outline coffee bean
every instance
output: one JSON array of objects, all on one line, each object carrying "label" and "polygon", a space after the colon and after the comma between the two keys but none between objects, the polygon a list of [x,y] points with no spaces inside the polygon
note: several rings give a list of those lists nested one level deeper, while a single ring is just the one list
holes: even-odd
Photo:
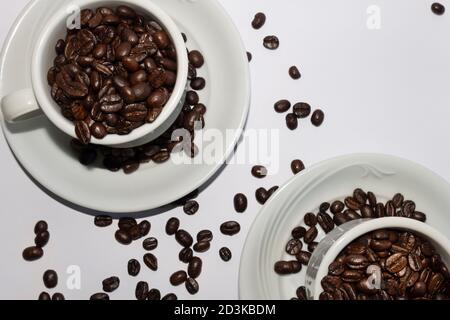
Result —
[{"label": "coffee bean", "polygon": [[316,249],[319,244],[318,242],[314,242],[314,241],[308,244],[308,251],[311,253],[313,253]]},{"label": "coffee bean", "polygon": [[48,243],[50,238],[50,233],[47,231],[43,231],[45,232],[38,233],[35,238],[35,242],[36,246],[41,248],[45,247]]},{"label": "coffee bean", "polygon": [[117,230],[115,234],[115,237],[116,239],[120,244],[127,245],[131,244],[132,240],[131,236],[125,231],[121,230]]},{"label": "coffee bean", "polygon": [[280,44],[278,37],[272,35],[270,36],[266,36],[263,41],[263,44],[265,48],[271,50],[275,50],[279,48],[279,44]]},{"label": "coffee bean", "polygon": [[315,214],[311,213],[307,213],[304,217],[304,221],[306,225],[310,227],[314,227],[316,226],[318,222],[317,217]]},{"label": "coffee bean", "polygon": [[99,216],[96,216],[94,222],[95,226],[103,228],[103,227],[107,227],[111,225],[113,222],[113,221],[112,217],[103,215]]},{"label": "coffee bean", "polygon": [[275,111],[278,113],[284,113],[288,111],[291,107],[291,103],[287,100],[281,100],[277,102],[276,102],[274,106]]},{"label": "coffee bean", "polygon": [[356,210],[355,211],[360,209],[361,205],[357,200],[352,197],[347,197],[344,202],[347,207],[352,210]]},{"label": "coffee bean", "polygon": [[445,12],[445,8],[443,4],[435,2],[437,3],[433,3],[431,7],[432,12],[437,15],[443,15]]},{"label": "coffee bean", "polygon": [[302,267],[302,265],[297,261],[280,261],[275,264],[274,269],[277,274],[282,275],[288,275],[300,272]]},{"label": "coffee bean", "polygon": [[343,211],[345,207],[344,203],[341,201],[336,201],[332,203],[330,209],[331,213],[335,214],[339,213]]},{"label": "coffee bean", "polygon": [[158,269],[158,259],[153,254],[149,253],[148,253],[146,254],[145,254],[143,259],[145,264],[149,269],[153,271],[157,271]]},{"label": "coffee bean", "polygon": [[184,249],[180,251],[179,256],[179,260],[184,263],[186,263],[186,264],[190,262],[193,256],[193,250],[189,248],[184,248]]},{"label": "coffee bean", "polygon": [[41,301],[49,301],[51,300],[51,296],[46,292],[43,292],[39,295],[38,300]]},{"label": "coffee bean", "polygon": [[196,68],[201,68],[204,64],[204,58],[202,54],[199,51],[195,50],[193,51],[191,51],[188,56],[189,60],[190,63]]},{"label": "coffee bean", "polygon": [[54,293],[52,297],[52,301],[64,301],[65,299],[64,295],[60,293]]},{"label": "coffee bean", "polygon": [[266,17],[264,13],[260,12],[256,14],[252,22],[252,27],[255,29],[259,29],[263,27],[266,21]]},{"label": "coffee bean", "polygon": [[46,231],[48,231],[48,226],[47,222],[43,221],[38,221],[40,222],[37,222],[34,228],[34,232],[36,235]]},{"label": "coffee bean", "polygon": [[310,252],[302,251],[296,255],[296,259],[303,265],[307,266],[309,263],[311,256],[312,256]]},{"label": "coffee bean", "polygon": [[43,278],[44,285],[49,289],[52,289],[56,287],[58,283],[58,277],[57,273],[53,270],[48,270],[44,273]]},{"label": "coffee bean", "polygon": [[112,277],[105,279],[102,283],[103,287],[103,291],[109,293],[113,292],[119,288],[120,284],[120,279],[117,277]]},{"label": "coffee bean", "polygon": [[230,221],[222,224],[220,228],[222,234],[229,236],[233,236],[237,234],[241,231],[241,228],[239,223],[234,221]]},{"label": "coffee bean", "polygon": [[238,193],[234,198],[234,206],[235,210],[239,213],[244,213],[246,210],[248,206],[248,202],[247,198],[244,194]]},{"label": "coffee bean", "polygon": [[203,266],[203,263],[201,259],[197,257],[193,257],[190,261],[188,267],[188,274],[190,278],[196,279],[201,275]]},{"label": "coffee bean", "polygon": [[294,239],[302,239],[305,235],[307,230],[303,227],[296,227],[292,232],[291,234]]},{"label": "coffee bean", "polygon": [[222,260],[226,262],[229,262],[232,258],[232,253],[230,249],[225,247],[224,247],[220,249],[219,254]]},{"label": "coffee bean", "polygon": [[363,205],[360,210],[361,210],[361,214],[363,218],[371,218],[371,219],[376,217],[375,213],[371,207],[367,205]]},{"label": "coffee bean", "polygon": [[185,283],[186,288],[188,292],[192,295],[194,295],[198,293],[199,291],[199,285],[197,281],[195,279],[189,278]]},{"label": "coffee bean", "polygon": [[305,170],[305,166],[303,162],[302,161],[297,159],[298,160],[293,160],[291,164],[291,169],[292,171],[295,175]]},{"label": "coffee bean", "polygon": [[179,271],[175,273],[170,277],[170,281],[171,285],[176,286],[178,286],[184,283],[187,279],[187,275],[185,271]]},{"label": "coffee bean", "polygon": [[85,145],[89,144],[89,143],[91,139],[91,135],[89,127],[86,123],[82,121],[78,121],[75,125],[75,132],[80,142],[81,142]]},{"label": "coffee bean", "polygon": [[210,242],[206,241],[201,241],[197,243],[196,243],[193,248],[195,252],[199,253],[203,253],[209,251],[211,245]]},{"label": "coffee bean", "polygon": [[313,242],[316,239],[318,235],[318,231],[316,227],[311,227],[306,233],[304,237],[304,239],[305,243],[309,244]]},{"label": "coffee bean", "polygon": [[206,83],[205,79],[201,77],[196,77],[198,78],[194,78],[190,83],[192,89],[197,90],[203,90],[205,88],[206,84]]},{"label": "coffee bean", "polygon": [[247,52],[248,63],[249,62],[251,62],[253,57],[251,53],[249,52]]},{"label": "coffee bean", "polygon": [[126,218],[121,218],[118,223],[118,226],[120,230],[128,230],[135,226],[137,226],[137,222],[134,218],[124,217]]},{"label": "coffee bean", "polygon": [[199,208],[199,203],[194,200],[189,200],[184,206],[184,212],[188,215],[194,215],[198,212]]},{"label": "coffee bean", "polygon": [[128,262],[128,274],[131,276],[135,277],[139,275],[141,269],[141,265],[140,264],[137,260],[133,259]]},{"label": "coffee bean", "polygon": [[349,221],[361,219],[362,218],[356,211],[349,209],[344,212],[344,215],[345,219]]},{"label": "coffee bean", "polygon": [[298,119],[296,115],[292,113],[288,113],[286,117],[286,124],[288,128],[288,129],[292,130],[296,130],[298,127]]},{"label": "coffee bean", "polygon": [[294,105],[293,110],[294,114],[299,118],[303,119],[304,118],[308,118],[311,113],[311,107],[309,104],[305,103],[298,103]]},{"label": "coffee bean", "polygon": [[197,241],[200,242],[211,242],[213,239],[213,233],[209,230],[203,230],[199,232],[197,236]]},{"label": "coffee bean", "polygon": [[161,299],[163,301],[174,301],[178,300],[178,298],[175,294],[171,293],[172,294],[168,294]]},{"label": "coffee bean", "polygon": [[193,243],[193,239],[191,235],[188,232],[184,230],[181,230],[177,231],[175,236],[178,243],[182,246],[186,248],[191,247]]},{"label": "coffee bean", "polygon": [[169,235],[175,235],[177,232],[180,226],[180,221],[176,218],[172,218],[167,222],[166,229],[166,233]]},{"label": "coffee bean", "polygon": [[291,239],[286,246],[286,252],[290,255],[295,256],[300,253],[303,247],[303,244],[301,240],[295,239]]},{"label": "coffee bean", "polygon": [[261,205],[263,205],[267,202],[270,197],[268,192],[267,190],[263,188],[258,188],[255,193],[256,199]]},{"label": "coffee bean", "polygon": [[157,239],[152,237],[144,240],[143,245],[144,250],[148,251],[152,251],[156,249],[158,246],[158,241]]},{"label": "coffee bean", "polygon": [[108,294],[104,293],[97,293],[93,295],[90,298],[91,301],[109,301],[110,299]]},{"label": "coffee bean", "polygon": [[312,115],[311,121],[314,126],[319,127],[323,124],[325,116],[324,112],[321,110],[316,110]]},{"label": "coffee bean", "polygon": [[24,250],[22,255],[25,261],[35,261],[39,259],[43,256],[44,252],[43,252],[42,248],[38,247],[29,247]]},{"label": "coffee bean", "polygon": [[259,166],[254,166],[252,169],[252,175],[256,178],[257,178],[261,179],[266,177],[268,173],[267,168],[266,168],[263,166],[257,165]]},{"label": "coffee bean", "polygon": [[318,216],[317,220],[320,226],[321,226],[325,233],[327,233],[331,232],[334,228],[335,227],[334,223],[333,218],[326,213],[325,213],[322,212],[318,214]]},{"label": "coffee bean", "polygon": [[306,301],[307,300],[307,296],[306,287],[302,286],[303,287],[299,287],[296,291],[296,295],[298,299],[302,301]]},{"label": "coffee bean", "polygon": [[412,219],[417,220],[422,222],[426,222],[427,218],[425,214],[421,212],[415,211],[411,216]]},{"label": "coffee bean", "polygon": [[135,295],[137,299],[142,301],[147,299],[148,291],[149,293],[149,286],[147,282],[142,281],[137,284],[135,292]]},{"label": "coffee bean", "polygon": [[297,80],[301,78],[301,74],[299,70],[296,66],[291,66],[289,70],[289,74],[292,79]]}]

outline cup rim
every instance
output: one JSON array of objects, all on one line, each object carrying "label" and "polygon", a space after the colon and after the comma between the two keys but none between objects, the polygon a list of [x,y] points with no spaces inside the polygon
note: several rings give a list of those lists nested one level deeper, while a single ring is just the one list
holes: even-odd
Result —
[{"label": "cup rim", "polygon": [[[145,123],[145,124],[126,135],[111,134],[102,139],[91,138],[91,144],[107,146],[117,146],[126,145],[142,139],[156,130],[167,122],[176,111],[186,89],[188,73],[188,60],[185,42],[178,27],[169,15],[158,6],[149,0],[145,1],[125,0],[116,1],[112,0],[76,0],[69,3],[84,8],[89,6],[104,5],[108,3],[112,6],[127,5],[135,8],[143,14],[151,16],[157,20],[168,34],[174,44],[177,55],[177,79],[171,97],[165,105],[161,114],[153,123]],[[76,139],[75,126],[73,122],[63,117],[59,109],[59,107],[50,95],[50,89],[47,83],[41,80],[46,78],[39,69],[42,61],[46,45],[59,24],[67,19],[67,8],[66,5],[54,14],[44,27],[42,32],[36,43],[32,58],[32,70],[31,74],[33,90],[39,105],[41,109],[44,113],[57,128]]]},{"label": "cup rim", "polygon": [[407,230],[419,234],[427,239],[439,244],[446,252],[440,252],[450,257],[450,240],[440,232],[426,223],[408,218],[400,217],[383,217],[385,218],[371,219],[363,219],[361,223],[354,226],[338,237],[333,244],[324,255],[316,274],[313,285],[309,286],[314,290],[313,296],[315,300],[319,300],[320,295],[323,291],[321,285],[321,281],[328,273],[328,267],[343,250],[348,245],[357,238],[374,231],[381,229],[394,229]]}]

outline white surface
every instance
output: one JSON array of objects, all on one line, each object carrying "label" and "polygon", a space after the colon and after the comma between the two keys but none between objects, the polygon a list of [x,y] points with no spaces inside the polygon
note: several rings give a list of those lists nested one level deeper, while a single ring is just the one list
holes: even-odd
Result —
[{"label": "white surface", "polygon": [[[176,259],[179,248],[173,239],[165,236],[162,229],[167,219],[175,215],[181,217],[183,225],[192,233],[208,227],[216,233],[212,250],[205,255],[205,270],[200,280],[201,290],[198,299],[237,298],[239,256],[246,234],[260,207],[253,199],[254,190],[262,185],[268,187],[285,182],[292,175],[289,167],[291,159],[302,158],[308,166],[333,156],[354,152],[379,152],[397,155],[423,164],[450,181],[450,153],[447,148],[449,135],[450,67],[449,14],[439,17],[432,14],[429,7],[432,1],[388,0],[296,1],[288,0],[220,0],[239,28],[249,51],[253,52],[252,71],[252,108],[247,128],[281,128],[280,173],[263,181],[254,180],[249,174],[252,164],[227,167],[199,198],[201,209],[196,217],[185,217],[180,208],[152,218],[153,234],[160,238],[160,248],[156,251],[162,268],[158,273],[144,272],[139,279],[130,279],[126,275],[126,264],[129,258],[143,255],[139,242],[129,248],[124,248],[114,242],[112,229],[98,230],[92,224],[93,218],[71,209],[47,196],[22,172],[3,139],[0,146],[2,217],[7,219],[9,227],[0,235],[4,259],[0,265],[0,280],[6,284],[0,291],[0,298],[35,298],[43,288],[41,277],[46,268],[55,268],[64,280],[64,270],[71,264],[81,265],[83,273],[83,291],[69,291],[59,287],[69,298],[84,298],[101,289],[101,279],[118,274],[123,280],[120,290],[111,298],[128,298],[138,280],[143,278],[164,292],[174,291],[184,298],[190,298],[183,288],[172,289],[168,283],[169,275],[183,266]],[[293,101],[305,101],[325,110],[327,118],[323,128],[313,128],[308,121],[302,121],[299,130],[290,133],[284,126],[284,115],[274,114],[273,103],[281,98],[289,98]],[[33,242],[33,223],[42,218],[49,220],[52,238],[42,261],[29,264],[21,260],[21,250]],[[13,2],[0,2],[0,40],[5,39],[8,28],[27,1],[17,0]],[[366,8],[375,4],[381,6],[382,30],[368,30],[366,26]],[[218,231],[220,222],[237,219],[244,226],[241,234],[231,239],[221,236]],[[237,191],[246,193],[250,199],[249,210],[243,215],[234,214],[232,199]],[[262,48],[262,37],[276,33],[282,42],[279,50],[272,52]],[[269,17],[266,25],[257,32],[249,24],[257,11],[265,11]],[[226,264],[217,259],[217,252],[226,243],[234,252],[233,262]],[[296,63],[304,74],[302,80],[294,81],[287,76],[287,68]]]},{"label": "white surface", "polygon": [[[240,298],[245,299],[263,299],[288,300],[295,296],[296,288],[311,282],[314,277],[313,258],[311,258],[311,268],[305,268],[298,274],[280,277],[273,270],[276,261],[294,259],[285,252],[286,243],[291,239],[291,232],[294,227],[304,225],[303,220],[305,214],[309,212],[318,212],[320,204],[326,201],[344,200],[357,187],[373,192],[379,201],[385,203],[397,193],[402,192],[406,199],[415,201],[418,210],[427,213],[427,223],[448,237],[450,236],[450,221],[447,214],[450,210],[450,184],[434,173],[412,162],[390,156],[370,154],[356,154],[323,161],[295,177],[281,189],[277,193],[266,205],[253,225],[244,249],[240,274]],[[318,255],[324,251],[328,241],[333,242],[328,238],[324,238],[324,232],[319,228],[318,241],[325,239],[316,250]],[[323,261],[326,270],[333,258],[329,256]],[[340,252],[346,244],[340,245],[336,251]],[[446,253],[442,252],[445,261],[449,262]],[[377,224],[377,219],[367,225]],[[394,218],[392,227],[397,226]],[[318,274],[319,281],[324,277]],[[381,219],[380,228],[384,227]],[[408,223],[403,224],[408,229]],[[440,239],[437,234],[434,239]],[[315,261],[319,256],[314,256]]]},{"label": "white surface", "polygon": [[[16,157],[31,176],[55,195],[79,206],[86,208],[114,213],[124,213],[137,212],[154,209],[171,203],[185,196],[201,186],[221,168],[234,149],[241,135],[249,110],[250,94],[249,71],[247,57],[238,32],[226,14],[217,2],[203,0],[192,4],[188,2],[153,0],[168,12],[187,12],[177,18],[177,22],[189,38],[187,46],[201,50],[205,56],[206,63],[197,73],[209,80],[207,87],[199,93],[201,101],[209,107],[205,119],[205,136],[208,131],[213,129],[224,137],[229,137],[224,145],[222,140],[209,144],[222,147],[217,150],[216,161],[192,165],[192,160],[184,153],[173,155],[170,161],[160,165],[150,164],[142,165],[139,173],[128,176],[123,173],[112,173],[106,170],[93,167],[88,168],[81,166],[69,147],[71,137],[63,134],[50,124],[50,120],[43,116],[12,125],[3,122],[5,136]],[[30,80],[26,68],[17,68],[27,64],[26,60],[43,60],[32,58],[26,54],[22,54],[33,41],[34,37],[28,33],[29,26],[39,15],[54,4],[54,0],[39,0],[27,13],[14,36],[5,55],[1,77],[3,84],[0,94],[17,91]],[[51,120],[60,119],[60,115],[48,103],[44,108],[47,116],[51,116]],[[201,27],[198,22],[201,17],[212,26],[207,29]],[[214,39],[218,33],[224,38],[219,44],[215,44],[209,39]],[[62,7],[56,7],[58,13],[66,10]],[[226,69],[221,61],[228,59]],[[33,88],[36,81],[34,73],[32,78]],[[233,134],[227,136],[227,130],[233,130]],[[20,75],[20,78],[13,82],[13,77]],[[38,56],[44,52],[37,48]],[[115,137],[116,143],[123,138]],[[36,26],[36,34],[41,30]],[[169,117],[179,117],[175,113]],[[47,29],[46,24],[40,28]],[[46,95],[41,92],[37,96]],[[64,122],[64,127],[69,124]]]}]

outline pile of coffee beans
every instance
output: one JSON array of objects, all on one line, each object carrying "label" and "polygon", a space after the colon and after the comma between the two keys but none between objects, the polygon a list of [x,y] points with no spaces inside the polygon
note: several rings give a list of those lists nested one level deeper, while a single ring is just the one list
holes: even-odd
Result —
[{"label": "pile of coffee beans", "polygon": [[43,248],[48,244],[50,238],[50,234],[48,230],[48,223],[44,221],[40,221],[36,223],[34,230],[35,236],[34,241],[35,245],[27,248],[23,251],[22,255],[25,261],[35,261],[41,259],[44,254]]},{"label": "pile of coffee beans", "polygon": [[48,80],[53,98],[61,108],[63,116],[74,122],[77,138],[85,145],[89,144],[92,136],[100,140],[109,134],[125,135],[147,123],[153,123],[159,116],[170,97],[176,82],[177,62],[177,55],[171,38],[156,21],[150,20],[126,6],[120,6],[116,8],[102,7],[95,10],[85,9],[81,11],[81,30],[68,30],[66,38],[58,41],[55,48],[57,55],[54,61],[54,66],[48,71]]},{"label": "pile of coffee beans", "polygon": [[305,213],[303,220],[303,225],[295,227],[292,231],[291,235],[292,237],[286,245],[285,252],[294,259],[290,260],[277,261],[274,266],[275,272],[280,275],[288,275],[298,273],[302,270],[302,266],[308,266],[310,259],[318,244],[319,228],[326,234],[332,231],[335,227],[354,220],[366,218],[399,217],[411,218],[422,222],[426,222],[426,214],[416,210],[416,204],[410,200],[406,200],[404,196],[399,193],[393,196],[393,198],[385,203],[379,202],[376,196],[373,192],[366,192],[360,188],[356,188],[353,192],[352,196],[346,197],[343,201],[339,200],[331,202],[324,202],[319,207],[318,213]]},{"label": "pile of coffee beans", "polygon": [[101,167],[105,168],[110,171],[115,172],[122,170],[126,174],[131,174],[137,171],[141,164],[145,164],[151,162],[158,164],[165,163],[170,159],[172,152],[177,152],[177,146],[183,141],[181,136],[175,141],[172,140],[172,136],[175,130],[184,129],[190,132],[192,143],[191,150],[185,150],[189,156],[193,158],[197,155],[198,149],[194,142],[196,129],[199,129],[196,124],[201,124],[202,129],[205,125],[205,115],[207,111],[207,107],[201,102],[197,91],[204,89],[206,85],[205,79],[197,75],[197,70],[203,66],[205,62],[202,54],[198,50],[189,52],[189,77],[190,85],[193,90],[187,92],[184,106],[179,116],[173,125],[157,139],[147,144],[133,148],[119,149],[93,145],[85,145],[76,139],[71,142],[71,147],[77,155],[81,164],[88,166],[95,165],[101,156]]},{"label": "pile of coffee beans", "polygon": [[[361,237],[350,244],[344,250],[329,267],[329,273],[321,282],[324,291],[320,296],[320,300],[450,300],[450,274],[449,270],[431,243],[413,233],[396,230],[378,230]],[[368,274],[369,270],[378,270],[376,274]]]}]

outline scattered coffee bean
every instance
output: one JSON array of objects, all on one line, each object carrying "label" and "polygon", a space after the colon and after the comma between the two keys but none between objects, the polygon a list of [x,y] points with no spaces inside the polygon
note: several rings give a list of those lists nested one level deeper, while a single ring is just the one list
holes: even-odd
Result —
[{"label": "scattered coffee bean", "polygon": [[241,228],[239,223],[234,221],[230,221],[222,224],[220,228],[222,234],[229,236],[233,236],[237,234],[241,231]]},{"label": "scattered coffee bean", "polygon": [[323,124],[325,117],[325,115],[323,111],[321,110],[316,110],[312,115],[311,121],[314,126],[319,127]]},{"label": "scattered coffee bean", "polygon": [[123,245],[128,245],[132,243],[132,239],[130,235],[125,231],[121,230],[117,230],[115,234],[115,237],[118,242]]},{"label": "scattered coffee bean", "polygon": [[179,260],[184,263],[189,263],[193,257],[193,250],[190,248],[185,248],[181,250],[179,254]]},{"label": "scattered coffee bean", "polygon": [[199,291],[199,285],[197,281],[195,279],[189,278],[185,283],[187,291],[192,295],[194,295],[198,293]]},{"label": "scattered coffee bean", "polygon": [[316,249],[319,244],[318,242],[314,242],[314,241],[308,244],[308,251],[311,253],[313,253]]},{"label": "scattered coffee bean", "polygon": [[311,227],[306,233],[304,237],[304,240],[306,244],[310,244],[311,243],[317,238],[318,234],[318,229],[315,227]]},{"label": "scattered coffee bean", "polygon": [[263,41],[263,44],[265,48],[271,50],[275,50],[279,48],[280,43],[278,37],[277,37],[273,35],[269,36],[266,36]]},{"label": "scattered coffee bean", "polygon": [[228,262],[232,259],[232,253],[230,249],[225,247],[220,249],[219,254],[221,258],[223,261]]},{"label": "scattered coffee bean", "polygon": [[195,252],[199,253],[203,253],[208,251],[209,250],[211,245],[210,242],[206,241],[202,241],[197,243],[196,243],[193,248]]},{"label": "scattered coffee bean", "polygon": [[58,277],[57,273],[53,270],[48,270],[44,273],[43,278],[44,285],[49,289],[52,289],[56,287],[58,283]]},{"label": "scattered coffee bean", "polygon": [[185,214],[190,215],[194,215],[198,212],[199,208],[199,204],[198,202],[194,200],[189,200],[184,206],[184,210]]},{"label": "scattered coffee bean", "polygon": [[201,77],[196,77],[198,78],[193,79],[190,84],[192,89],[197,90],[203,90],[205,88],[206,84],[206,83],[205,79]]},{"label": "scattered coffee bean", "polygon": [[284,113],[288,111],[291,107],[291,103],[287,100],[281,100],[277,102],[276,102],[274,106],[275,111],[278,113]]},{"label": "scattered coffee bean", "polygon": [[152,237],[144,240],[143,245],[144,250],[148,251],[152,251],[156,249],[158,246],[158,240],[156,238]]},{"label": "scattered coffee bean", "polygon": [[48,231],[48,226],[47,222],[43,221],[38,221],[40,222],[36,223],[34,230],[34,232],[36,235],[46,231]]},{"label": "scattered coffee bean", "polygon": [[187,279],[187,273],[184,271],[179,271],[175,273],[170,277],[170,281],[171,285],[176,286],[178,286],[184,283]]},{"label": "scattered coffee bean", "polygon": [[152,301],[160,301],[161,299],[161,294],[160,290],[156,289],[152,289],[148,292],[147,296],[147,300]]},{"label": "scattered coffee bean", "polygon": [[311,254],[310,252],[302,251],[296,255],[297,260],[303,265],[306,266],[308,266],[311,256]]},{"label": "scattered coffee bean", "polygon": [[201,68],[204,64],[204,58],[202,54],[199,51],[195,50],[193,51],[191,51],[188,56],[189,60],[190,63],[196,68]]},{"label": "scattered coffee bean", "polygon": [[55,293],[54,295],[53,293],[52,300],[53,301],[64,301],[65,299],[64,295],[60,293]]},{"label": "scattered coffee bean", "polygon": [[212,242],[213,238],[213,233],[209,230],[203,230],[199,232],[197,236],[197,241],[200,242]]},{"label": "scattered coffee bean", "polygon": [[261,179],[266,177],[268,173],[267,168],[266,168],[263,166],[257,165],[259,166],[254,166],[252,169],[252,175],[256,178]]},{"label": "scattered coffee bean", "polygon": [[139,275],[141,268],[141,266],[139,262],[135,259],[131,259],[128,263],[128,274],[133,277],[137,277]]},{"label": "scattered coffee bean", "polygon": [[151,254],[152,253],[149,253],[145,254],[143,259],[145,264],[149,269],[153,271],[157,271],[158,269],[158,260],[155,255]]},{"label": "scattered coffee bean", "polygon": [[297,80],[301,78],[301,74],[299,70],[296,66],[291,66],[289,70],[289,74],[292,79]]},{"label": "scattered coffee bean", "polygon": [[288,129],[292,130],[292,131],[297,129],[298,127],[298,119],[296,115],[292,113],[290,113],[286,115],[286,124],[288,128]]},{"label": "scattered coffee bean", "polygon": [[137,221],[133,218],[125,217],[127,218],[121,218],[119,221],[118,226],[120,230],[126,231],[131,229],[132,227],[137,226]]},{"label": "scattered coffee bean", "polygon": [[298,103],[294,105],[293,110],[294,114],[300,119],[306,118],[310,116],[311,112],[311,107],[309,104],[305,103]]},{"label": "scattered coffee bean", "polygon": [[109,293],[113,292],[119,288],[120,284],[120,279],[117,277],[111,277],[106,279],[102,282],[103,290],[104,291],[108,293]]},{"label": "scattered coffee bean", "polygon": [[193,243],[193,239],[192,237],[187,231],[183,230],[178,230],[180,231],[177,231],[175,236],[178,243],[185,248],[187,248],[191,247]]},{"label": "scattered coffee bean", "polygon": [[255,29],[259,29],[263,27],[266,21],[266,17],[264,13],[260,12],[256,14],[252,22],[252,27]]},{"label": "scattered coffee bean", "polygon": [[201,259],[197,257],[193,257],[190,261],[188,267],[188,274],[190,278],[196,279],[201,275],[203,266],[203,263]]},{"label": "scattered coffee bean", "polygon": [[107,227],[111,225],[112,225],[113,221],[112,217],[103,215],[99,216],[96,216],[95,219],[94,224],[95,222],[95,226],[102,228]]},{"label": "scattered coffee bean", "polygon": [[292,234],[293,239],[302,239],[305,235],[307,230],[303,227],[295,227],[297,228],[293,229]]},{"label": "scattered coffee bean", "polygon": [[286,246],[286,252],[290,255],[295,256],[300,253],[303,247],[303,244],[301,240],[297,239],[291,239]]},{"label": "scattered coffee bean", "polygon": [[256,200],[262,205],[263,205],[267,202],[270,197],[269,192],[264,188],[260,188],[255,191]]},{"label": "scattered coffee bean", "polygon": [[42,248],[38,247],[29,247],[24,250],[22,255],[25,261],[35,261],[39,259],[43,256],[44,252],[43,252]]},{"label": "scattered coffee bean", "polygon": [[238,193],[234,198],[234,207],[237,213],[244,213],[247,209],[248,205],[248,201],[246,196],[244,194]]},{"label": "scattered coffee bean", "polygon": [[304,217],[304,221],[306,225],[310,227],[314,227],[318,224],[317,217],[315,214],[311,213],[307,213]]},{"label": "scattered coffee bean", "polygon": [[161,299],[163,301],[174,301],[178,300],[178,298],[175,294],[171,293],[169,294],[168,294]]},{"label": "scattered coffee bean", "polygon": [[91,301],[109,301],[110,299],[109,295],[105,293],[97,293],[93,295],[90,298]]},{"label": "scattered coffee bean", "polygon": [[142,281],[137,284],[135,292],[136,299],[142,301],[147,299],[147,297],[149,290],[149,286],[147,282]]},{"label": "scattered coffee bean", "polygon": [[51,299],[50,293],[49,295],[47,292],[43,292],[39,295],[38,300],[41,301],[50,301]]},{"label": "scattered coffee bean", "polygon": [[175,218],[171,218],[167,223],[166,228],[166,233],[171,236],[176,234],[179,228],[180,224],[180,223],[179,219]]},{"label": "scattered coffee bean", "polygon": [[296,294],[297,298],[302,301],[306,301],[307,300],[307,296],[306,287],[302,286],[297,289]]},{"label": "scattered coffee bean", "polygon": [[292,171],[295,175],[305,170],[305,166],[303,162],[302,161],[297,159],[298,160],[293,160],[291,164],[291,169]]},{"label": "scattered coffee bean", "polygon": [[37,234],[35,238],[35,242],[36,246],[41,248],[45,247],[48,243],[50,238],[50,234],[48,231],[44,231],[42,232]]},{"label": "scattered coffee bean", "polygon": [[253,57],[251,53],[249,52],[247,52],[248,63],[249,62],[251,62]]},{"label": "scattered coffee bean", "polygon": [[437,15],[443,15],[445,12],[445,8],[443,4],[435,2],[437,3],[433,3],[431,7],[433,13],[435,13]]},{"label": "scattered coffee bean", "polygon": [[301,263],[297,261],[280,261],[275,264],[274,269],[277,274],[282,275],[288,275],[298,273],[301,271],[302,267]]}]

